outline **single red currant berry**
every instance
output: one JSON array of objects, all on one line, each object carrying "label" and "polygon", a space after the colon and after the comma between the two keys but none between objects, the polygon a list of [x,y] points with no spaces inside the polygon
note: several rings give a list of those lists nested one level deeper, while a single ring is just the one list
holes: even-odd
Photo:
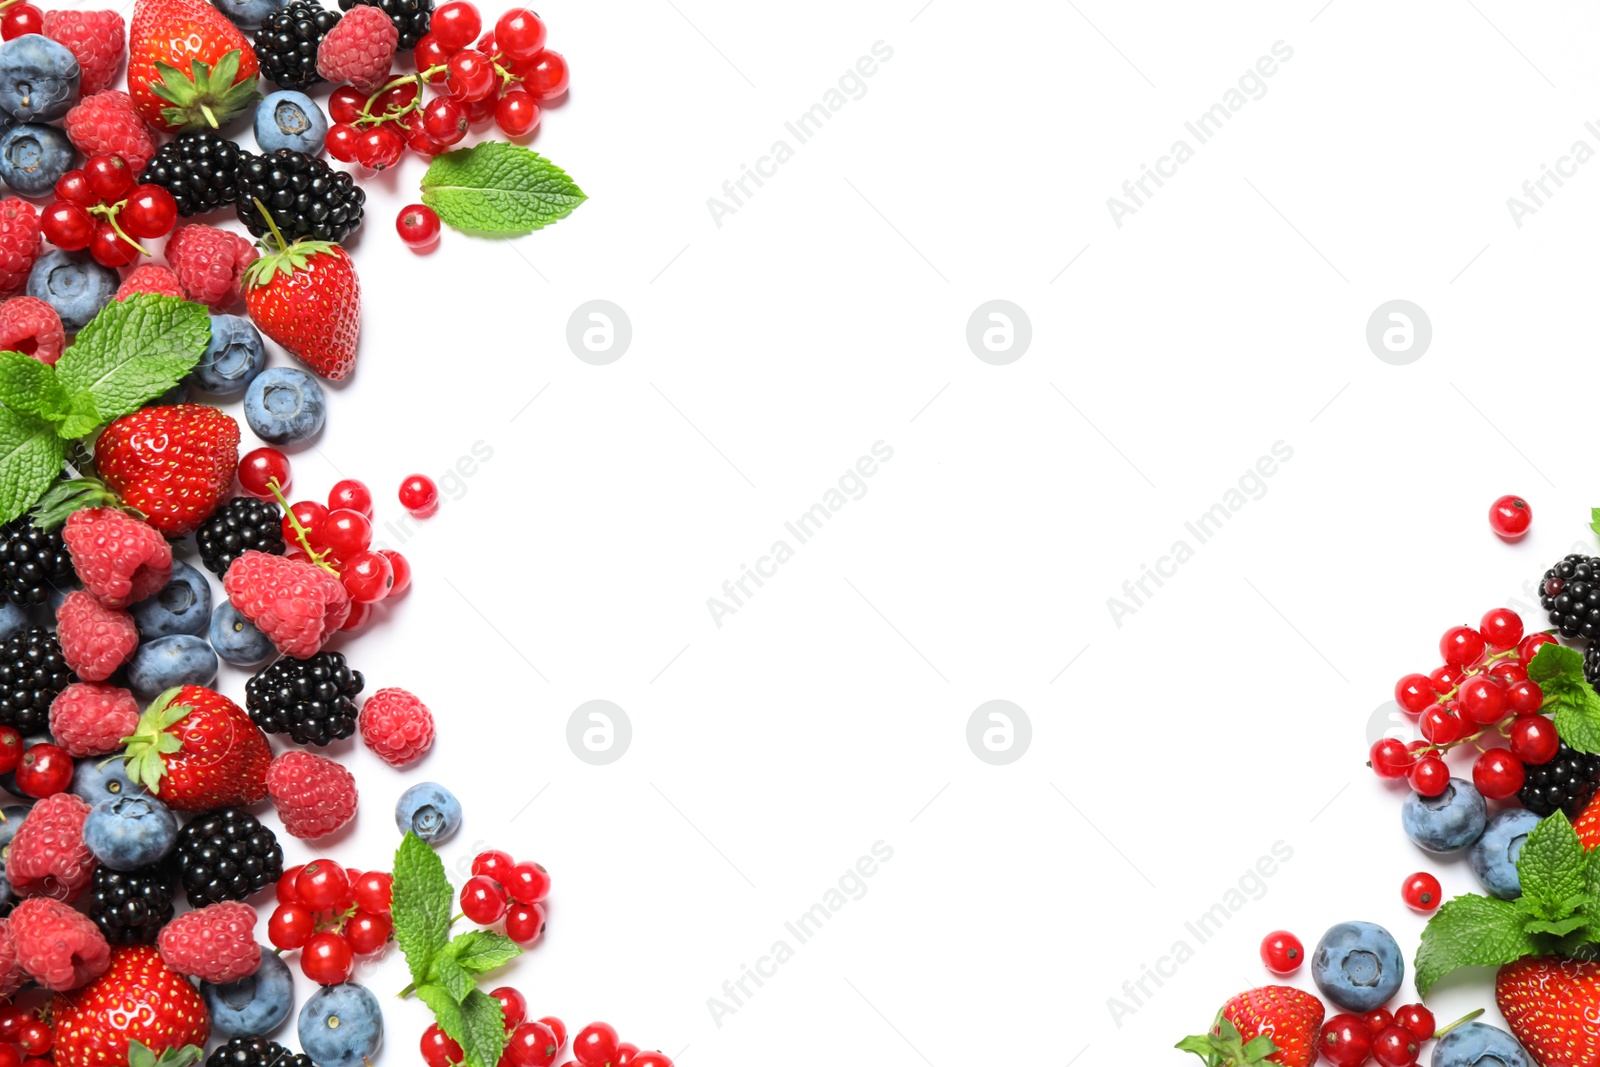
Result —
[{"label": "single red currant berry", "polygon": [[43,212],[41,218],[41,228],[46,239],[59,248],[69,251],[78,251],[87,248],[96,231],[96,222],[81,206],[62,199],[51,204]]},{"label": "single red currant berry", "polygon": [[431,83],[439,81],[444,75],[442,68],[431,74],[427,73],[443,67],[454,50],[446,48],[433,33],[428,33],[419,39],[413,53],[416,67],[419,73],[423,75],[423,80]]},{"label": "single red currant berry", "polygon": [[121,236],[109,222],[103,221],[97,223],[89,245],[90,253],[99,264],[112,269],[129,265],[142,254],[140,247]]},{"label": "single red currant berry", "polygon": [[268,926],[268,937],[272,944],[279,949],[292,950],[304,946],[316,931],[316,917],[310,909],[300,903],[285,903],[279,905],[270,916]]},{"label": "single red currant berry", "polygon": [[611,1062],[612,1067],[627,1067],[635,1062],[640,1053],[638,1047],[630,1042],[621,1042]]},{"label": "single red currant berry", "polygon": [[453,0],[440,6],[433,14],[430,20],[430,35],[435,38],[438,46],[451,55],[465,48],[478,37],[482,27],[480,15],[475,5],[465,0]]},{"label": "single red currant berry", "polygon": [[640,1053],[630,1061],[631,1067],[674,1067],[672,1060],[664,1054],[658,1051],[646,1051]]},{"label": "single red currant berry", "polygon": [[438,487],[430,477],[420,474],[414,474],[405,478],[400,485],[398,496],[400,503],[409,511],[420,516],[431,514],[436,508],[439,501]]},{"label": "single red currant berry", "polygon": [[1285,976],[1295,973],[1304,963],[1304,950],[1302,942],[1293,934],[1287,931],[1279,930],[1268,934],[1261,943],[1259,952],[1262,962],[1271,973],[1278,976]]},{"label": "single red currant berry", "polygon": [[1376,1034],[1393,1023],[1393,1016],[1388,1010],[1381,1007],[1362,1014],[1362,1020],[1367,1026],[1370,1032]]},{"label": "single red currant berry", "polygon": [[358,145],[361,139],[361,133],[357,127],[344,123],[337,123],[330,127],[325,140],[325,148],[330,156],[339,162],[352,163],[358,159],[359,151]]},{"label": "single red currant berry", "polygon": [[393,577],[393,584],[387,597],[391,599],[403,593],[409,586],[411,578],[411,569],[408,560],[397,551],[385,549],[379,552],[390,560]]},{"label": "single red currant berry", "polygon": [[362,481],[347,478],[335,482],[329,493],[327,503],[329,510],[347,509],[357,511],[366,517],[371,518],[373,514],[373,498],[369,488]]},{"label": "single red currant berry", "polygon": [[420,96],[420,85],[412,79],[380,92],[373,101],[370,113],[376,115],[393,114],[410,108]]},{"label": "single red currant berry", "polygon": [[619,1043],[619,1037],[614,1027],[604,1022],[594,1022],[580,1030],[573,1040],[572,1052],[577,1061],[585,1067],[600,1067],[614,1056]]},{"label": "single red currant berry", "polygon": [[498,100],[495,110],[495,120],[498,127],[509,137],[520,137],[529,133],[538,126],[541,116],[541,110],[533,95],[523,90],[514,89],[504,93]]},{"label": "single red currant berry", "polygon": [[479,925],[488,925],[494,923],[506,913],[508,901],[504,890],[498,882],[486,876],[479,875],[468,879],[461,890],[460,899],[461,910],[469,920]]},{"label": "single red currant berry", "polygon": [[37,1057],[46,1055],[53,1046],[53,1030],[37,1019],[31,1019],[18,1030],[16,1042],[27,1055]]},{"label": "single red currant berry", "polygon": [[1488,671],[1489,676],[1506,687],[1527,678],[1526,667],[1518,661],[1509,659],[1497,662]]},{"label": "single red currant berry", "polygon": [[1418,759],[1410,772],[1409,781],[1412,788],[1418,795],[1429,797],[1438,796],[1449,786],[1450,774],[1447,764],[1437,756],[1429,754]]},{"label": "single red currant berry", "polygon": [[1465,625],[1451,627],[1440,639],[1440,648],[1441,656],[1447,664],[1457,667],[1464,667],[1476,662],[1485,650],[1485,641],[1477,631]]},{"label": "single red currant berry", "polygon": [[436,1023],[431,1025],[424,1031],[421,1041],[421,1054],[426,1067],[456,1067],[464,1061],[464,1053],[460,1045],[443,1032]]},{"label": "single red currant berry", "polygon": [[378,915],[389,915],[392,907],[392,888],[393,878],[390,873],[378,871],[368,871],[353,881],[355,904],[363,910]]},{"label": "single red currant berry", "polygon": [[1531,509],[1525,500],[1512,494],[1497,499],[1492,503],[1489,513],[1490,525],[1495,534],[1506,541],[1515,541],[1520,539],[1527,531],[1531,523]]},{"label": "single red currant berry", "polygon": [[1485,725],[1497,722],[1505,715],[1505,689],[1500,683],[1483,676],[1476,676],[1466,680],[1462,686],[1460,698],[1462,713],[1472,722]]},{"label": "single red currant berry", "polygon": [[502,986],[491,991],[489,995],[499,1001],[506,1030],[512,1030],[524,1021],[527,1013],[527,1007],[525,999],[519,991],[509,986]]},{"label": "single red currant berry", "polygon": [[375,171],[381,171],[398,162],[405,148],[405,143],[399,134],[388,125],[371,128],[359,134],[356,144],[356,157],[363,166]]},{"label": "single red currant berry", "polygon": [[488,96],[478,100],[466,101],[465,105],[470,125],[477,126],[485,123],[493,117],[497,104],[497,99],[492,91]]},{"label": "single red currant berry", "polygon": [[1533,715],[1543,707],[1543,693],[1538,684],[1525,679],[1508,685],[1506,700],[1508,710],[1518,716]]},{"label": "single red currant berry", "polygon": [[1404,711],[1414,716],[1420,714],[1435,702],[1436,695],[1428,676],[1416,673],[1412,673],[1401,678],[1395,685],[1394,698]]},{"label": "single red currant berry", "polygon": [[315,911],[322,911],[333,909],[341,902],[350,889],[349,877],[344,869],[333,861],[326,859],[316,859],[305,865],[296,879],[295,887],[299,901]]},{"label": "single red currant berry", "polygon": [[34,799],[42,799],[65,791],[70,783],[75,765],[71,756],[62,748],[54,744],[42,743],[27,747],[15,771],[15,783],[23,794]]},{"label": "single red currant berry", "polygon": [[303,869],[303,864],[287,868],[277,881],[275,888],[275,895],[278,902],[284,904],[300,902],[296,885],[299,872]]},{"label": "single red currant berry", "polygon": [[135,185],[136,175],[120,156],[102,153],[90,156],[83,168],[88,183],[106,204],[115,203],[123,199]]},{"label": "single red currant berry", "polygon": [[19,731],[9,726],[0,726],[0,774],[10,773],[16,769],[24,753],[26,745]]},{"label": "single red currant berry", "polygon": [[439,217],[431,208],[421,204],[412,204],[403,208],[396,219],[396,230],[402,241],[411,249],[420,251],[431,248],[438,240],[441,232],[441,223]]},{"label": "single red currant berry", "polygon": [[1505,799],[1521,789],[1525,775],[1523,764],[1508,749],[1496,747],[1484,751],[1474,763],[1472,774],[1474,784],[1484,797],[1490,799]]},{"label": "single red currant berry", "polygon": [[1517,718],[1510,727],[1510,752],[1525,764],[1539,765],[1548,762],[1558,751],[1559,739],[1553,723],[1543,715],[1530,715]]},{"label": "single red currant berry", "polygon": [[1424,738],[1434,745],[1442,746],[1451,744],[1460,738],[1465,733],[1465,724],[1455,710],[1445,705],[1437,705],[1429,710],[1420,718],[1419,728]]},{"label": "single red currant berry", "polygon": [[368,100],[368,96],[351,85],[344,85],[337,89],[330,95],[327,108],[329,119],[336,124],[355,124]]},{"label": "single red currant berry", "polygon": [[379,951],[387,942],[393,929],[390,917],[371,913],[358,909],[345,924],[344,933],[352,951],[360,956]]},{"label": "single red currant berry", "polygon": [[43,34],[43,12],[36,6],[26,3],[20,3],[6,10],[0,18],[0,38],[6,41],[31,34]]},{"label": "single red currant berry", "polygon": [[1376,774],[1381,778],[1392,779],[1405,776],[1412,766],[1413,760],[1412,754],[1404,742],[1390,737],[1383,737],[1373,744],[1369,751],[1370,764]]},{"label": "single red currant berry", "polygon": [[370,619],[372,611],[372,604],[363,602],[351,602],[350,611],[345,622],[338,628],[342,632],[354,632],[362,628]]},{"label": "single red currant berry", "polygon": [[559,96],[569,88],[570,76],[567,63],[560,53],[546,49],[538,54],[522,72],[525,87],[540,101],[546,101]]},{"label": "single red currant berry", "polygon": [[124,229],[132,236],[138,238],[155,238],[164,236],[172,230],[178,216],[176,201],[168,190],[158,184],[137,185],[129,194],[125,205],[119,215],[119,219]]},{"label": "single red currant berry", "polygon": [[526,8],[514,8],[503,13],[495,25],[494,34],[500,48],[507,56],[515,59],[530,58],[543,49],[547,34],[546,26],[536,13]]},{"label": "single red currant berry", "polygon": [[1480,621],[1479,631],[1490,647],[1496,650],[1504,650],[1516,647],[1523,637],[1524,627],[1520,616],[1509,608],[1499,607],[1487,611]]},{"label": "single red currant berry", "polygon": [[100,197],[89,183],[85,172],[81,169],[67,171],[55,184],[54,189],[57,199],[64,200],[86,208],[100,205]]},{"label": "single red currant berry", "polygon": [[245,492],[253,496],[264,499],[273,499],[272,484],[276,484],[279,492],[286,492],[291,482],[291,465],[287,456],[276,448],[262,447],[248,452],[240,460],[238,468],[238,480]]},{"label": "single red currant berry", "polygon": [[[319,551],[325,547],[324,533],[329,513],[327,508],[318,501],[299,501],[291,505],[290,512],[304,530],[312,548]],[[290,548],[300,545],[299,536],[287,514],[282,521],[282,528],[286,542]]]},{"label": "single red currant berry", "polygon": [[541,1017],[538,1022],[548,1027],[556,1039],[558,1047],[566,1045],[567,1029],[561,1018],[551,1016],[549,1017]]},{"label": "single red currant berry", "polygon": [[468,123],[465,110],[459,102],[448,96],[435,96],[423,109],[423,128],[429,138],[442,145],[452,145],[460,141],[468,131]]},{"label": "single red currant berry", "polygon": [[339,933],[329,930],[314,934],[303,947],[301,957],[301,970],[308,979],[320,985],[337,985],[347,980],[353,968],[354,954],[348,941]]},{"label": "single red currant berry", "polygon": [[431,158],[449,150],[447,146],[440,144],[427,135],[420,111],[414,111],[403,116],[398,122],[408,147],[421,156]]},{"label": "single red currant berry", "polygon": [[526,945],[536,940],[543,932],[545,921],[545,912],[542,904],[535,903],[530,905],[520,904],[511,905],[506,914],[506,935],[520,945]]},{"label": "single red currant berry", "polygon": [[340,578],[352,600],[361,603],[375,603],[385,598],[392,589],[393,581],[392,567],[388,559],[381,554],[370,550],[358,553],[343,561]]},{"label": "single red currant berry", "polygon": [[463,50],[451,56],[447,64],[446,89],[456,99],[467,102],[481,101],[490,97],[495,89],[497,78],[492,62],[488,57],[474,50]]},{"label": "single red currant berry", "polygon": [[372,530],[370,520],[359,512],[349,509],[328,510],[322,525],[321,538],[335,559],[345,560],[367,550],[371,542]]},{"label": "single red currant berry", "polygon": [[522,1023],[514,1030],[507,1051],[514,1067],[552,1067],[559,1053],[562,1042],[544,1021]]},{"label": "single red currant berry", "polygon": [[1429,872],[1416,872],[1405,879],[1402,886],[1402,897],[1407,906],[1420,913],[1430,913],[1436,910],[1442,902],[1442,890],[1438,879]]},{"label": "single red currant berry", "polygon": [[17,1004],[7,1004],[0,1008],[0,1042],[9,1043],[14,1043],[17,1035],[22,1026],[36,1017],[31,1011]]},{"label": "single red currant berry", "polygon": [[1526,664],[1531,664],[1539,649],[1548,644],[1558,644],[1557,640],[1552,634],[1545,632],[1535,632],[1524,637],[1517,647],[1517,658]]},{"label": "single red currant berry", "polygon": [[1420,1053],[1420,1042],[1407,1028],[1392,1024],[1378,1031],[1372,1045],[1372,1056],[1383,1067],[1410,1067],[1415,1064]]},{"label": "single red currant berry", "polygon": [[21,1053],[15,1045],[7,1043],[8,1044],[0,1044],[0,1067],[21,1067],[24,1061]]},{"label": "single red currant berry", "polygon": [[1449,693],[1455,689],[1459,683],[1462,673],[1458,668],[1449,665],[1445,665],[1435,669],[1429,676],[1436,692],[1442,695]]},{"label": "single red currant berry", "polygon": [[510,871],[515,865],[515,860],[506,852],[496,849],[482,851],[473,860],[470,870],[472,875],[484,875],[498,880],[502,876],[508,876]]},{"label": "single red currant berry", "polygon": [[531,904],[544,900],[548,894],[551,887],[551,879],[546,869],[537,863],[525,862],[516,864],[502,883],[511,899],[521,904]]},{"label": "single red currant berry", "polygon": [[1404,1027],[1420,1041],[1427,1041],[1435,1035],[1436,1023],[1433,1013],[1421,1003],[1404,1005],[1395,1010],[1395,1022]]}]

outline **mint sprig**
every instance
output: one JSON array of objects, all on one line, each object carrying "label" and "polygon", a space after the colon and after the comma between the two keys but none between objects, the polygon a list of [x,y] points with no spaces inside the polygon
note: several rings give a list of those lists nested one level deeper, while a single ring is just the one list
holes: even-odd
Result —
[{"label": "mint sprig", "polygon": [[1176,1044],[1175,1048],[1195,1054],[1209,1067],[1240,1067],[1266,1062],[1279,1051],[1269,1034],[1260,1034],[1246,1043],[1235,1025],[1219,1013],[1213,1027],[1214,1032],[1186,1037]]},{"label": "mint sprig", "polygon": [[442,221],[455,229],[486,236],[510,237],[524,235],[565,218],[587,198],[561,167],[523,146],[497,141],[486,141],[470,148],[443,154],[434,158],[422,180],[422,201],[436,212]]},{"label": "mint sprig", "polygon": [[1542,645],[1527,668],[1529,679],[1539,685],[1545,697],[1543,710],[1551,714],[1559,736],[1574,750],[1586,753],[1600,753],[1600,696],[1583,676],[1583,655],[1576,650],[1553,643]]}]

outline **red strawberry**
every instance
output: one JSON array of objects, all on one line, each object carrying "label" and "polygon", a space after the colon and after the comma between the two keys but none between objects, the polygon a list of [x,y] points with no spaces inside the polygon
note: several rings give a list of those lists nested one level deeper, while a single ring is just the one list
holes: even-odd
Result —
[{"label": "red strawberry", "polygon": [[1585,849],[1590,850],[1600,846],[1600,794],[1589,802],[1576,819],[1572,820],[1572,825]]},{"label": "red strawberry", "polygon": [[[110,969],[86,986],[55,998],[52,1010],[55,1067],[116,1067],[130,1062],[130,1042],[138,1042],[156,1054],[173,1053],[191,1046],[204,1046],[210,1031],[209,1017],[204,1003],[189,981],[166,966],[155,947],[141,945],[113,949]],[[186,1056],[162,1056],[161,1063],[193,1063],[199,1048]],[[149,1061],[141,1053],[131,1059]]]},{"label": "red strawberry", "polygon": [[1325,1009],[1320,1000],[1309,993],[1287,986],[1263,986],[1234,996],[1221,1009],[1216,1023],[1209,1033],[1189,1037],[1178,1043],[1177,1048],[1194,1053],[1213,1067],[1232,1067],[1260,1063],[1278,1064],[1282,1067],[1307,1067],[1317,1059],[1316,1037],[1323,1023]]},{"label": "red strawberry", "polygon": [[238,705],[213,690],[191,685],[163,692],[144,713],[124,752],[130,779],[141,784],[176,811],[201,811],[254,804],[267,795],[266,773],[272,756],[265,736]]},{"label": "red strawberry", "polygon": [[128,90],[142,116],[153,126],[166,131],[218,127],[259,100],[256,90],[257,56],[243,34],[211,4],[201,0],[137,0],[132,20],[127,74]]},{"label": "red strawberry", "polygon": [[1553,957],[1527,957],[1501,967],[1497,974],[1495,986],[1497,1004],[1515,1038],[1541,1067],[1600,1067],[1600,973],[1600,962],[1583,962]]},{"label": "red strawberry", "polygon": [[256,204],[268,222],[277,251],[263,255],[245,270],[245,299],[250,316],[260,330],[323,377],[336,381],[346,378],[354,368],[360,320],[360,286],[350,258],[340,246],[329,242],[301,240],[287,246],[264,206]]},{"label": "red strawberry", "polygon": [[214,511],[231,486],[237,464],[240,432],[236,419],[208,405],[183,404],[172,406],[142,408],[109,424],[95,445],[95,465],[102,480],[129,506],[147,515],[149,524],[171,538],[193,531]]}]

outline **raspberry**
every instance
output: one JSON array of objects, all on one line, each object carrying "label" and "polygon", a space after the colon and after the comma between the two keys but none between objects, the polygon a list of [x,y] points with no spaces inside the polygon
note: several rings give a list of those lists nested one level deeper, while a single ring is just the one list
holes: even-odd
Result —
[{"label": "raspberry", "polygon": [[355,814],[358,796],[354,778],[343,766],[329,759],[299,750],[290,750],[276,757],[269,767],[267,775],[268,792],[287,832],[300,839],[320,838],[344,826]]},{"label": "raspberry", "polygon": [[122,747],[122,739],[132,734],[137,726],[140,714],[138,703],[132,693],[120,687],[89,682],[78,682],[71,684],[56,696],[50,707],[49,729],[56,742],[72,756],[79,759],[110,754]]},{"label": "raspberry", "polygon": [[172,234],[165,249],[167,260],[186,296],[217,311],[224,310],[242,299],[242,282],[245,268],[260,255],[247,240],[233,233],[202,224],[188,224],[177,228]]},{"label": "raspberry", "polygon": [[335,574],[310,563],[251,549],[238,556],[228,568],[223,584],[232,605],[271,640],[282,654],[303,659],[315,655],[325,641],[345,623],[350,611],[349,595]]},{"label": "raspberry", "polygon": [[146,264],[138,267],[126,277],[117,291],[115,299],[121,301],[134,294],[143,293],[176,297],[182,297],[183,293],[177,276],[168,268],[152,264]]},{"label": "raspberry", "polygon": [[101,507],[78,510],[68,518],[62,530],[63,539],[71,556],[74,569],[87,590],[109,608],[122,608],[151,596],[167,584],[172,574],[172,554],[170,546],[153,527],[117,509]]},{"label": "raspberry", "polygon": [[18,959],[15,941],[10,932],[8,920],[0,919],[0,997],[9,997],[28,981],[28,975],[22,968]]},{"label": "raspberry", "polygon": [[392,21],[380,8],[363,7],[349,11],[319,44],[317,54],[317,71],[325,79],[333,83],[348,82],[364,93],[373,94],[385,84],[398,44],[399,34]]},{"label": "raspberry", "polygon": [[139,641],[137,629],[132,617],[126,610],[105,608],[91,593],[75,589],[67,595],[57,610],[57,637],[67,664],[85,681],[98,682],[108,678],[137,648]]},{"label": "raspberry", "polygon": [[109,970],[111,950],[104,936],[92,919],[58,901],[42,897],[20,902],[9,918],[8,925],[18,961],[24,971],[45,988],[60,991],[74,990]]},{"label": "raspberry", "polygon": [[43,363],[54,366],[65,348],[65,332],[59,315],[49,303],[31,296],[16,296],[0,304],[0,351],[14,351],[29,355]]},{"label": "raspberry", "polygon": [[37,802],[14,836],[6,862],[6,876],[18,894],[24,896],[41,896],[70,901],[76,898],[90,881],[97,862],[83,841],[82,828],[91,807],[87,802],[71,793],[57,793]]},{"label": "raspberry", "polygon": [[119,156],[136,173],[141,171],[156,151],[151,135],[135,108],[131,97],[125,92],[106,90],[83,98],[65,117],[66,132],[72,144],[85,155],[112,154]]},{"label": "raspberry", "polygon": [[392,766],[404,767],[418,759],[428,751],[434,741],[434,721],[430,711],[417,697],[402,688],[385,688],[377,691],[365,702],[360,712],[359,727],[363,741],[381,758]]},{"label": "raspberry", "polygon": [[244,902],[221,902],[182,914],[162,929],[157,944],[162,959],[174,971],[218,984],[230,982],[254,973],[260,965],[262,951],[253,933],[257,917],[254,907]]},{"label": "raspberry", "polygon": [[15,197],[0,200],[0,299],[22,290],[41,249],[42,239],[42,225],[36,209],[26,201]]},{"label": "raspberry", "polygon": [[80,93],[86,97],[97,93],[113,84],[123,55],[126,35],[122,15],[112,11],[77,11],[61,10],[45,12],[43,19],[43,35],[67,48],[78,61],[81,69]]}]

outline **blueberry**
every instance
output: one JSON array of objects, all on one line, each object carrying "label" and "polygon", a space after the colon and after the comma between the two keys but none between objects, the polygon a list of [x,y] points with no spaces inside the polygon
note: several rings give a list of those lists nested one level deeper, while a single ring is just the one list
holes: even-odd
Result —
[{"label": "blueberry", "polygon": [[1487,893],[1504,900],[1513,900],[1521,895],[1519,874],[1515,866],[1528,835],[1540,821],[1539,815],[1524,808],[1508,808],[1497,813],[1489,819],[1483,834],[1469,848],[1467,859],[1472,872]]},{"label": "blueberry", "polygon": [[81,78],[81,69],[73,53],[64,46],[40,34],[26,34],[0,44],[0,111],[19,122],[41,122],[62,118],[77,100]]},{"label": "blueberry", "polygon": [[1467,847],[1482,834],[1486,821],[1486,802],[1473,785],[1464,779],[1452,778],[1446,789],[1437,797],[1424,797],[1410,792],[1402,804],[1401,819],[1404,832],[1419,847],[1434,853],[1454,852]]},{"label": "blueberry", "polygon": [[12,839],[25,820],[31,809],[29,805],[8,805],[0,809],[0,877],[3,877]]},{"label": "blueberry", "polygon": [[207,349],[186,380],[197,388],[212,395],[230,399],[244,393],[250,383],[265,367],[266,356],[260,332],[247,319],[239,316],[215,314],[210,316],[211,337]]},{"label": "blueberry", "polygon": [[319,155],[323,148],[328,128],[327,120],[315,102],[302,92],[281,90],[266,96],[257,106],[254,117],[255,135],[259,146],[264,153],[286,148],[314,156]]},{"label": "blueberry", "polygon": [[183,379],[148,403],[149,406],[172,406],[188,402],[189,396],[189,384],[187,379]]},{"label": "blueberry", "polygon": [[286,7],[290,0],[211,0],[214,6],[240,29],[250,31],[258,30],[266,19]]},{"label": "blueberry", "polygon": [[127,773],[125,761],[112,757],[108,759],[86,759],[77,761],[72,781],[68,791],[93,805],[110,798],[139,795],[144,789],[132,782]]},{"label": "blueberry", "polygon": [[265,370],[251,382],[245,395],[244,413],[251,430],[264,441],[278,445],[298,443],[314,436],[323,427],[326,411],[322,389],[311,375],[296,368],[281,367]]},{"label": "blueberry", "polygon": [[1380,1007],[1396,994],[1404,978],[1404,964],[1398,944],[1387,930],[1373,923],[1358,921],[1338,923],[1329,929],[1318,943],[1311,960],[1312,978],[1324,997],[1348,1011],[1365,1012]]},{"label": "blueberry", "polygon": [[28,614],[23,608],[8,600],[0,602],[0,642],[7,640],[13,635],[31,625],[31,621]]},{"label": "blueberry", "polygon": [[218,672],[218,658],[208,642],[200,637],[187,634],[177,634],[157,638],[140,645],[127,664],[127,679],[130,687],[142,700],[149,700],[169,688],[185,685],[210,685]]},{"label": "blueberry", "polygon": [[263,950],[259,969],[252,975],[221,985],[201,980],[200,991],[209,1010],[213,1030],[222,1036],[264,1036],[276,1030],[287,1017],[292,1007],[292,983],[288,966],[278,954]]},{"label": "blueberry", "polygon": [[224,661],[237,666],[251,666],[261,662],[273,653],[274,646],[269,638],[247,619],[226,599],[212,613],[209,631],[209,640],[217,655]]},{"label": "blueberry", "polygon": [[402,834],[412,831],[425,841],[432,843],[442,841],[456,832],[462,821],[462,809],[459,801],[448,789],[434,782],[423,782],[409,788],[400,797],[396,806],[396,823]]},{"label": "blueberry", "polygon": [[26,293],[51,305],[60,317],[67,332],[74,333],[82,329],[114,296],[121,281],[117,271],[101,266],[85,253],[71,253],[58,249],[51,249],[42,254],[32,267],[26,286]]},{"label": "blueberry", "polygon": [[383,1017],[378,998],[363,986],[350,982],[322,988],[305,1002],[298,1016],[298,1034],[302,1050],[321,1067],[360,1067],[376,1053],[383,1036]]},{"label": "blueberry", "polygon": [[179,634],[200,635],[207,629],[211,608],[211,589],[204,575],[193,567],[179,561],[174,561],[171,581],[154,595],[134,605],[130,609],[140,635],[145,640]]},{"label": "blueberry", "polygon": [[1431,1067],[1534,1067],[1534,1062],[1516,1040],[1509,1033],[1484,1023],[1474,1021],[1458,1025],[1436,1043],[1431,1057]]},{"label": "blueberry", "polygon": [[167,856],[175,847],[178,827],[176,817],[164,803],[150,795],[125,795],[105,799],[95,804],[85,820],[82,832],[85,845],[101,864],[113,870],[129,871],[155,863]]},{"label": "blueberry", "polygon": [[76,154],[66,134],[56,127],[31,123],[13,127],[0,136],[0,177],[14,190],[23,196],[39,197],[51,192],[57,180],[74,166]]}]

